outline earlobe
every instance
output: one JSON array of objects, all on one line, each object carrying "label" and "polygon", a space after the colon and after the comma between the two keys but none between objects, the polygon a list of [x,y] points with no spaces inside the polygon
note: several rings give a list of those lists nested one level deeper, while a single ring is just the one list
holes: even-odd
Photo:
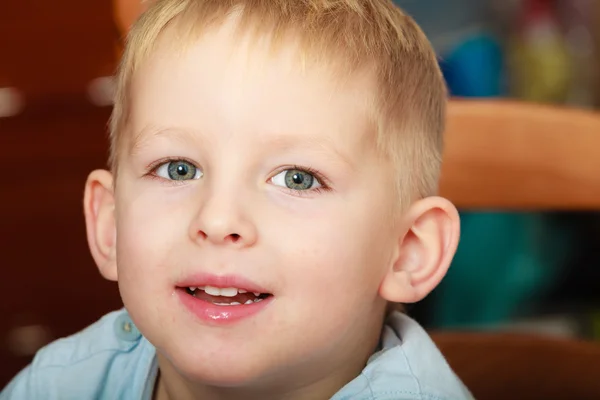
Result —
[{"label": "earlobe", "polygon": [[85,188],[84,201],[84,211],[86,226],[87,238],[91,253],[98,267],[101,274],[107,279],[117,281],[116,252],[116,224],[114,212],[115,206],[112,174],[104,170],[95,170],[88,177]]},{"label": "earlobe", "polygon": [[445,275],[450,265],[458,244],[460,228],[460,223],[457,210],[448,200],[438,197],[430,197],[415,203],[407,212],[403,221],[404,229],[398,240],[398,246],[395,257],[390,263],[389,268],[380,287],[380,294],[386,301],[401,303],[413,303],[421,300],[431,292],[440,282]]}]

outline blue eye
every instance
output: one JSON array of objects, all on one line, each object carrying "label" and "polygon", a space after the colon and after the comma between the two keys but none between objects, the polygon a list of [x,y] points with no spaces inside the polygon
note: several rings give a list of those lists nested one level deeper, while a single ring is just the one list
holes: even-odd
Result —
[{"label": "blue eye", "polygon": [[278,186],[286,187],[286,188],[299,191],[304,191],[318,188],[322,186],[318,179],[312,174],[306,171],[298,169],[289,169],[281,172],[272,178],[272,183]]},{"label": "blue eye", "polygon": [[181,160],[176,161],[172,161],[168,162],[162,164],[156,169],[155,174],[160,177],[169,180],[179,181],[192,180],[198,179],[202,177],[203,173],[195,166],[189,162]]}]

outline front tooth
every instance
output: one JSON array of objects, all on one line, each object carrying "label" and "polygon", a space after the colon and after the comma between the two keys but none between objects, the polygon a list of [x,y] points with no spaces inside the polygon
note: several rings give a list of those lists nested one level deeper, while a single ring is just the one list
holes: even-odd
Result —
[{"label": "front tooth", "polygon": [[248,299],[250,300],[248,300],[243,304],[247,305],[255,303],[253,302],[255,301]]},{"label": "front tooth", "polygon": [[215,296],[220,296],[221,294],[221,289],[214,287],[210,286],[206,286],[204,289],[205,292],[210,295]]},{"label": "front tooth", "polygon": [[195,287],[189,287],[189,290],[193,292],[198,288]]},{"label": "front tooth", "polygon": [[220,290],[220,295],[226,297],[233,297],[237,295],[238,293],[238,289],[236,288],[223,288],[221,289]]},{"label": "front tooth", "polygon": [[242,294],[247,293],[247,291],[242,289],[238,289],[238,293]]},{"label": "front tooth", "polygon": [[259,302],[263,300],[262,298],[258,298],[254,299],[254,302]]},{"label": "front tooth", "polygon": [[241,305],[241,303],[237,302],[233,302],[229,304],[233,306],[236,305]]},{"label": "front tooth", "polygon": [[228,303],[214,303],[215,305],[222,306],[229,306],[232,304]]},{"label": "front tooth", "polygon": [[261,294],[257,292],[253,292],[253,294],[257,297]]}]

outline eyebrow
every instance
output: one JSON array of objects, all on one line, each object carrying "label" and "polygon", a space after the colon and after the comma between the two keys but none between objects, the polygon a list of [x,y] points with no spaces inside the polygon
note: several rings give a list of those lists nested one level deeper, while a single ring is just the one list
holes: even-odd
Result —
[{"label": "eyebrow", "polygon": [[[285,151],[304,150],[320,152],[327,155],[333,154],[345,164],[354,170],[355,164],[353,159],[335,146],[332,141],[320,136],[288,135],[276,136],[266,135],[257,137],[257,141],[267,143],[266,145],[276,150]],[[197,142],[197,135],[186,129],[170,127],[147,126],[134,134],[129,147],[129,153],[134,154],[144,147],[145,144],[158,137],[166,136],[179,140],[185,144],[191,145]]]},{"label": "eyebrow", "polygon": [[316,136],[288,135],[290,136],[280,136],[268,139],[269,146],[275,149],[285,151],[304,150],[321,152],[327,155],[333,154],[348,166],[353,169],[355,168],[354,160],[338,148],[332,141],[322,137]]},{"label": "eyebrow", "polygon": [[149,125],[134,133],[129,146],[129,153],[134,154],[144,147],[146,143],[156,138],[167,136],[183,142],[185,144],[192,144],[196,142],[196,138],[194,134],[188,130],[172,127],[162,127]]}]

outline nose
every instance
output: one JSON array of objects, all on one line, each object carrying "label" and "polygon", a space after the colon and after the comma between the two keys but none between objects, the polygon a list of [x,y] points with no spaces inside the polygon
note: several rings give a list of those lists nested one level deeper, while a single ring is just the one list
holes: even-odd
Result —
[{"label": "nose", "polygon": [[219,193],[206,193],[202,200],[197,214],[190,227],[190,235],[193,241],[199,244],[206,243],[223,246],[233,246],[241,248],[252,246],[257,241],[257,230],[252,218],[250,205],[241,199],[239,193],[228,195],[222,191]]}]

